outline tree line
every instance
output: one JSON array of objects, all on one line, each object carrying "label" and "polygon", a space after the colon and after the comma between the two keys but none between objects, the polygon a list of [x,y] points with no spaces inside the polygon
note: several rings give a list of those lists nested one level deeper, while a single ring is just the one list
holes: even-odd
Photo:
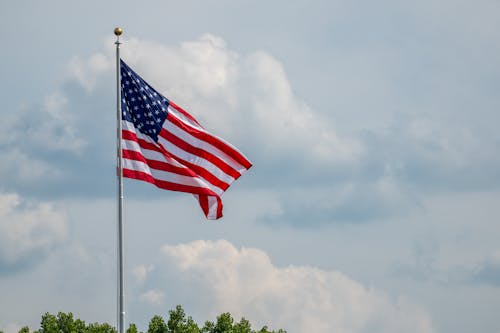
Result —
[{"label": "tree line", "polygon": [[[248,320],[242,318],[237,323],[229,312],[220,314],[215,321],[205,321],[204,325],[200,327],[191,316],[187,316],[182,306],[177,305],[175,309],[169,311],[169,317],[167,321],[160,315],[153,316],[150,321],[146,333],[286,333],[284,329],[274,330],[269,330],[266,325],[259,330],[253,330]],[[71,312],[67,313],[59,312],[57,315],[46,313],[41,318],[40,328],[32,333],[117,333],[116,328],[107,323],[91,323],[87,324],[82,320],[74,317]],[[125,333],[143,333],[138,330],[135,324],[131,323]],[[29,327],[25,326],[20,329],[18,333],[30,333]]]}]

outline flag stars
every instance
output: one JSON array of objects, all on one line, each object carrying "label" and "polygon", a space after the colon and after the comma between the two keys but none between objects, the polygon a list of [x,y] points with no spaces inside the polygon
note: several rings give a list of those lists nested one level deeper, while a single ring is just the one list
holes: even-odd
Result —
[{"label": "flag stars", "polygon": [[122,95],[123,101],[122,105],[123,113],[123,119],[132,122],[138,131],[156,140],[161,128],[167,114],[168,100],[157,92],[122,63]]}]

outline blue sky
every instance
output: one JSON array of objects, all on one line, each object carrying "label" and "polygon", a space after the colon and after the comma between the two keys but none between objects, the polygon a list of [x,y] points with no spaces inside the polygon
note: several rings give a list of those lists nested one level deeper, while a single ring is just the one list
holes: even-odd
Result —
[{"label": "blue sky", "polygon": [[291,3],[283,1],[151,1],[146,5],[135,2],[1,2],[0,13],[2,117],[0,178],[0,330],[10,333],[27,324],[35,330],[43,312],[71,311],[88,322],[115,320],[115,238],[116,210],[114,166],[115,137],[114,26],[124,27],[122,58],[158,90],[196,116],[205,127],[238,146],[253,162],[255,166],[232,186],[224,196],[225,216],[220,222],[206,222],[195,200],[187,194],[163,192],[147,184],[125,180],[126,276],[127,319],[145,330],[149,318],[180,304],[200,322],[225,311],[248,318],[255,326],[266,324],[293,332],[499,332],[497,313],[500,306],[500,210],[499,99],[500,73],[500,3],[496,1],[378,1],[298,1]]}]

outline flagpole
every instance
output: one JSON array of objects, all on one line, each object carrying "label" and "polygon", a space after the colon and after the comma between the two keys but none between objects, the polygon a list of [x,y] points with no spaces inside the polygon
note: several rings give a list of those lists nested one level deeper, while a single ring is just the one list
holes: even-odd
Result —
[{"label": "flagpole", "polygon": [[117,165],[118,195],[118,230],[117,242],[118,246],[117,250],[118,254],[117,259],[118,264],[117,275],[118,282],[117,285],[117,319],[118,333],[124,333],[124,319],[125,315],[124,306],[124,267],[123,224],[122,220],[123,204],[123,179],[122,156],[122,146],[121,135],[122,131],[121,114],[121,88],[120,65],[120,36],[123,32],[121,28],[118,27],[114,29],[114,33],[116,36],[116,85],[117,93],[116,97],[117,117]]}]

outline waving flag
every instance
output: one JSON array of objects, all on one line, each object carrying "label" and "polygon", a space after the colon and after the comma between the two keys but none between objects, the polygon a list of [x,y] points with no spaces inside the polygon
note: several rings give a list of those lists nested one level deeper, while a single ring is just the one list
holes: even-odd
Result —
[{"label": "waving flag", "polygon": [[148,182],[162,189],[191,193],[195,196],[208,220],[222,218],[222,205],[221,196],[228,187],[247,170],[252,166],[251,162],[234,146],[206,131],[195,118],[160,94],[139,76],[124,62],[120,59],[121,87],[123,176]]}]

